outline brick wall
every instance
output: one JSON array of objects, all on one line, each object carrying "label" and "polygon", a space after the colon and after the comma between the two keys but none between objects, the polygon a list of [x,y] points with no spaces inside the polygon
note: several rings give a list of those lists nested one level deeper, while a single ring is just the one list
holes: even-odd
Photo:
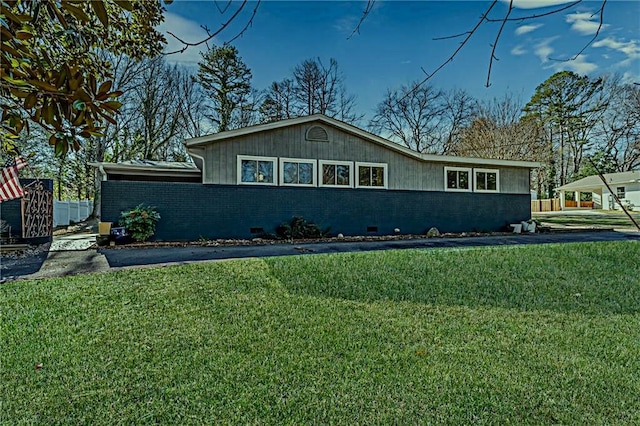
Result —
[{"label": "brick wall", "polygon": [[[530,218],[530,194],[497,194],[351,189],[265,187],[158,182],[104,181],[102,185],[102,221],[118,222],[121,212],[142,203],[156,207],[161,216],[155,235],[155,240],[196,240],[200,238],[249,238],[257,236],[251,232],[251,228],[261,228],[266,232],[275,233],[275,227],[295,216],[301,216],[323,227],[331,227],[331,234],[358,235],[377,235],[392,234],[395,227],[403,233],[421,234],[434,225],[442,232],[491,231],[502,229],[508,224]],[[377,231],[367,232],[375,226]]]}]

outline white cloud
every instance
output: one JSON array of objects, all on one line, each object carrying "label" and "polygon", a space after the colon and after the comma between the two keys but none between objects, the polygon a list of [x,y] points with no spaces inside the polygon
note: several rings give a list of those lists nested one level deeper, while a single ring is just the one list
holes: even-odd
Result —
[{"label": "white cloud", "polygon": [[511,49],[511,54],[514,55],[518,56],[527,53],[527,50],[523,49],[522,45],[518,45]]},{"label": "white cloud", "polygon": [[[545,7],[555,6],[559,5],[573,2],[575,0],[513,0],[513,5],[515,8],[526,9],[531,9]],[[505,3],[509,3],[509,0],[501,0]]]},{"label": "white cloud", "polygon": [[559,37],[558,36],[549,38],[543,40],[535,46],[534,50],[534,54],[539,57],[542,63],[547,63],[549,60],[549,56],[554,52],[554,48],[550,44]]},{"label": "white cloud", "polygon": [[578,74],[583,75],[589,74],[598,69],[598,65],[594,63],[587,61],[587,55],[579,55],[576,59],[567,61],[558,62],[554,62],[550,67],[557,72],[567,70],[572,71]]},{"label": "white cloud", "polygon": [[[577,12],[570,14],[566,15],[565,20],[567,23],[571,24],[571,29],[583,35],[591,35],[595,34],[600,26],[599,16],[591,13],[585,12]],[[609,26],[608,24],[602,24],[601,30]]]},{"label": "white cloud", "polygon": [[526,25],[522,25],[515,30],[515,34],[517,35],[521,35],[529,33],[543,26],[543,24],[528,24]]},{"label": "white cloud", "polygon": [[[165,49],[166,52],[173,52],[181,49],[185,46],[166,32],[169,31],[186,42],[191,43],[199,42],[207,37],[207,33],[196,22],[183,18],[178,15],[167,12],[165,15],[165,21],[158,26],[157,30],[165,35],[167,42]],[[199,53],[207,50],[206,44],[189,47],[185,52],[173,54],[166,57],[167,61],[173,63],[181,63],[187,65],[195,65],[201,58]],[[213,39],[210,43],[215,41]]]},{"label": "white cloud", "polygon": [[633,73],[629,71],[627,71],[622,75],[622,79],[623,83],[628,84],[640,83],[640,73]]},{"label": "white cloud", "polygon": [[633,59],[640,58],[640,44],[637,40],[633,40],[626,42],[621,41],[617,40],[612,37],[608,37],[597,41],[593,43],[592,47],[606,47],[610,49],[618,51],[626,55],[628,59]]}]

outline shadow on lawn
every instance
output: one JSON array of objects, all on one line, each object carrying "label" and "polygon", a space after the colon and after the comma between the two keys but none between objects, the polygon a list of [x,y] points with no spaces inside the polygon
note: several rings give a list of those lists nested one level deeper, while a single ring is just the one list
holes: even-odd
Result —
[{"label": "shadow on lawn", "polygon": [[[581,260],[580,253],[573,253],[566,247],[532,248],[529,257],[510,257],[510,249],[478,250],[461,251],[452,257],[442,253],[426,256],[417,251],[409,252],[388,252],[380,256],[375,254],[357,254],[345,256],[301,257],[294,262],[280,259],[268,259],[272,275],[292,294],[343,299],[361,302],[407,302],[434,305],[513,309],[521,311],[534,311],[547,310],[565,313],[594,314],[636,314],[640,312],[640,266],[634,261],[624,263],[614,270],[615,255],[611,258],[601,257],[599,264],[591,253]],[[630,245],[624,258],[637,259],[640,254],[640,245]]]}]

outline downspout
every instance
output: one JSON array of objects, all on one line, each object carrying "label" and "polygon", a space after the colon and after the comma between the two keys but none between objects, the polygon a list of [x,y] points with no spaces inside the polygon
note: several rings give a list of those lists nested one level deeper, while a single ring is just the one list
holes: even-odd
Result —
[{"label": "downspout", "polygon": [[103,165],[100,165],[98,168],[99,171],[101,175],[101,181],[107,181],[107,174],[105,170],[104,169]]},{"label": "downspout", "polygon": [[188,154],[200,160],[202,165],[202,181],[203,185],[205,183],[206,173],[206,167],[205,160],[203,156],[195,153],[191,150],[188,147],[187,150]]}]

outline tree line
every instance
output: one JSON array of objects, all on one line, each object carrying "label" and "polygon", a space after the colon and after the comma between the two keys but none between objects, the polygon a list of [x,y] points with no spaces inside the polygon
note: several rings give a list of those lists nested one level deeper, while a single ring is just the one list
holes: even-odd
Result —
[{"label": "tree line", "polygon": [[268,122],[319,113],[362,127],[418,152],[436,154],[539,161],[544,166],[534,172],[533,181],[540,196],[551,196],[553,188],[595,172],[587,156],[604,172],[631,170],[640,166],[640,89],[616,76],[604,76],[593,79],[567,71],[556,73],[538,86],[531,99],[525,102],[507,93],[501,99],[479,100],[460,89],[447,91],[428,84],[410,83],[386,90],[368,122],[358,110],[356,97],[347,91],[344,75],[335,59],[310,58],[293,67],[290,75],[260,91],[252,85],[252,72],[233,45],[215,46],[203,53],[196,72],[180,66],[169,64],[162,55],[140,60],[122,54],[100,53],[100,60],[112,65],[113,89],[122,92],[117,120],[107,120],[100,134],[84,137],[82,149],[58,156],[41,141],[51,136],[47,129],[33,126],[29,135],[21,134],[17,142],[22,151],[35,153],[33,164],[37,175],[54,179],[57,198],[93,198],[96,189],[95,172],[91,162],[137,160],[190,161],[182,141],[187,138]]}]

